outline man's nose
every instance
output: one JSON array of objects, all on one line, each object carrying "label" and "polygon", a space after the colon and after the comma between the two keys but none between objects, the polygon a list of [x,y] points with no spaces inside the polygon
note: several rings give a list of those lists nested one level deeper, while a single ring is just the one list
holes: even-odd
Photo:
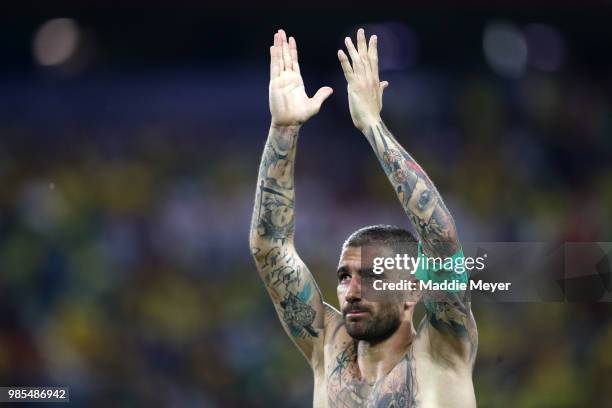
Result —
[{"label": "man's nose", "polygon": [[357,275],[351,278],[347,292],[345,297],[347,302],[355,302],[361,300],[362,293],[361,292],[361,278]]}]

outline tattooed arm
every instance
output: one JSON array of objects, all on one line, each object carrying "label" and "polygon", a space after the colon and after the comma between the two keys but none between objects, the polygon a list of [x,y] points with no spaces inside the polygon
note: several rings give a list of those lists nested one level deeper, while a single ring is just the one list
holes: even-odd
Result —
[{"label": "tattooed arm", "polygon": [[[377,37],[372,35],[367,45],[364,32],[360,29],[357,35],[357,49],[353,44],[351,39],[347,37],[345,41],[352,63],[341,49],[338,54],[348,84],[349,106],[354,124],[366,137],[373,149],[419,237],[423,253],[427,256],[447,258],[455,255],[461,250],[454,222],[439,193],[425,172],[398,142],[387,128],[380,117],[383,90],[389,85],[386,81],[379,82],[378,70]],[[464,301],[459,293],[444,292],[422,294],[427,313],[427,324],[421,324],[420,330],[426,329],[430,331],[434,348],[451,346],[451,350],[472,359],[475,351],[476,343],[476,329],[469,303]]]},{"label": "tattooed arm", "polygon": [[320,292],[309,270],[299,257],[294,247],[294,168],[297,140],[300,127],[306,120],[318,112],[322,103],[332,92],[331,88],[323,87],[310,99],[306,95],[298,64],[296,42],[291,36],[288,41],[284,31],[280,30],[274,37],[274,45],[270,48],[271,58],[271,75],[269,94],[272,122],[259,170],[258,182],[250,234],[250,247],[258,270],[270,295],[285,330],[311,362],[314,345],[321,338],[320,333],[323,327],[325,309]]}]

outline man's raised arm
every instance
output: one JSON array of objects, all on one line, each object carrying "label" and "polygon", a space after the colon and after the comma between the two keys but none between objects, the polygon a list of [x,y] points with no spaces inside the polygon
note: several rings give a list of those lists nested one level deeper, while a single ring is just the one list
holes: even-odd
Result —
[{"label": "man's raised arm", "polygon": [[319,111],[321,104],[332,92],[331,88],[323,87],[310,99],[306,95],[298,64],[296,42],[291,36],[288,41],[284,31],[280,30],[274,35],[274,45],[270,47],[271,60],[269,98],[272,121],[260,166],[250,236],[250,248],[261,276],[270,295],[285,330],[311,363],[315,342],[321,340],[325,309],[320,292],[312,275],[295,250],[294,245],[294,166],[298,133],[301,125]]},{"label": "man's raised arm", "polygon": [[[366,136],[399,198],[419,237],[420,242],[419,247],[424,255],[441,258],[462,256],[454,221],[437,190],[425,172],[397,141],[387,128],[380,117],[383,90],[389,85],[386,81],[380,82],[378,72],[377,37],[372,35],[367,45],[363,29],[359,29],[357,36],[357,49],[353,44],[350,38],[346,37],[346,44],[352,63],[343,51],[339,49],[338,56],[348,84],[349,105],[354,124]],[[445,292],[431,296],[427,293],[423,293],[423,300],[426,307],[428,321],[435,330],[434,336],[442,335],[446,341],[469,340],[471,347],[465,350],[457,343],[457,351],[467,351],[471,359],[475,348],[476,334],[474,321],[468,303],[464,302],[457,293]]]}]

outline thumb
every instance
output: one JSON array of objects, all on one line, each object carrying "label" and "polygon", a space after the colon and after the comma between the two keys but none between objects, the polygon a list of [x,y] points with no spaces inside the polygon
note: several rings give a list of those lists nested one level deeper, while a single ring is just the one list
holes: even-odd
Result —
[{"label": "thumb", "polygon": [[315,102],[318,107],[320,107],[323,102],[333,93],[333,89],[330,87],[325,86],[325,87],[320,88],[316,93],[311,99]]},{"label": "thumb", "polygon": [[388,81],[381,81],[379,85],[380,89],[379,100],[380,108],[382,108],[382,102],[384,90],[388,87],[389,83]]}]

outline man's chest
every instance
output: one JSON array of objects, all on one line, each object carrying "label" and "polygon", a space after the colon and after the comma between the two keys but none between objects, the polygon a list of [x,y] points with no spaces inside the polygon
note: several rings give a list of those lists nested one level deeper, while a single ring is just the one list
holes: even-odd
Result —
[{"label": "man's chest", "polygon": [[415,407],[417,399],[416,371],[412,352],[403,357],[389,373],[375,383],[369,384],[365,381],[360,379],[361,375],[356,361],[357,353],[353,342],[336,346],[326,362],[325,376],[326,380],[325,384],[328,404],[330,408],[360,407],[375,408],[388,408],[392,407],[401,408]]}]

